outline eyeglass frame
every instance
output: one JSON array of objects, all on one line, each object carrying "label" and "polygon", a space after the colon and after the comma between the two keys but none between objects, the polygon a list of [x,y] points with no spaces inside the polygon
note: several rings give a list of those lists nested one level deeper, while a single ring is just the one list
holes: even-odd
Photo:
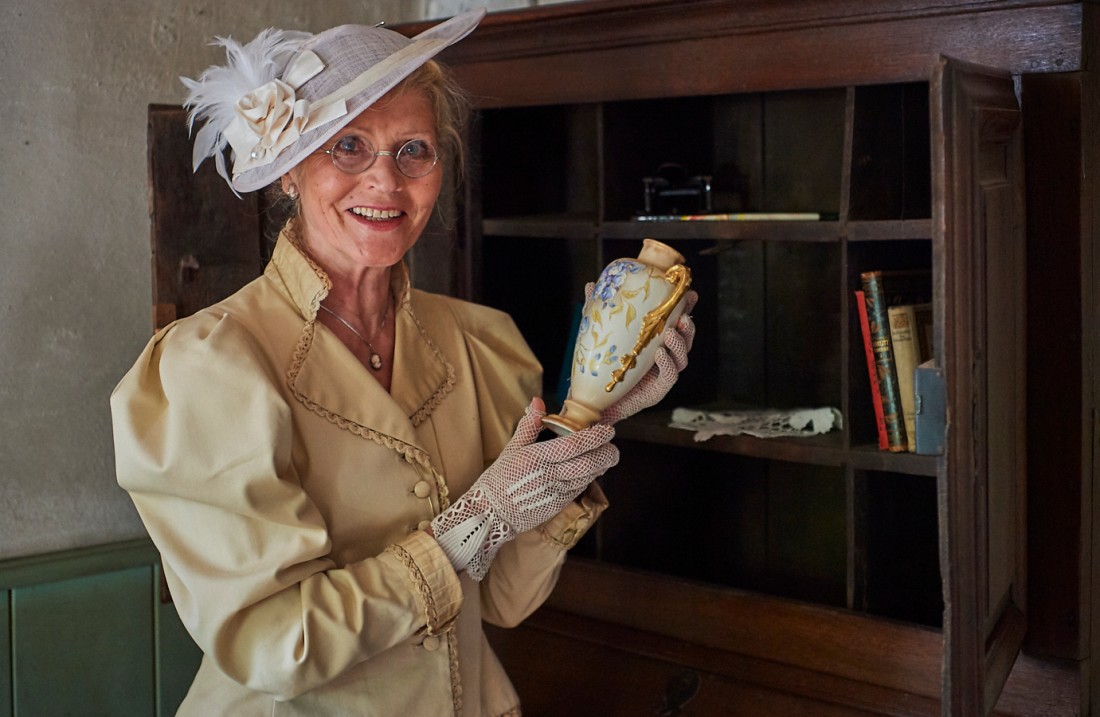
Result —
[{"label": "eyeglass frame", "polygon": [[[438,165],[441,155],[436,145],[423,137],[415,137],[404,142],[395,150],[378,150],[369,139],[359,134],[349,133],[338,137],[329,148],[320,150],[323,153],[329,155],[334,167],[346,174],[352,175],[364,173],[373,166],[379,156],[389,156],[393,158],[397,169],[402,175],[410,179],[418,179],[427,176]],[[371,149],[373,154],[371,160],[360,170],[356,172],[350,172],[340,167],[336,162],[335,149],[338,144],[348,137],[353,137],[365,143]],[[401,152],[409,145],[416,142],[423,143],[432,150],[434,156],[431,164],[423,174],[417,175],[409,175],[402,167],[398,161]]]}]

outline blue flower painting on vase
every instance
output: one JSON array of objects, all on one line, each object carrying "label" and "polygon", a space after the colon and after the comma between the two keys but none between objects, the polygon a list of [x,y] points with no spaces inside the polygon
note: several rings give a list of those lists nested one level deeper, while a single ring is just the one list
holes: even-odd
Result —
[{"label": "blue flower painting on vase", "polygon": [[[619,346],[610,341],[615,334],[612,328],[630,331],[640,314],[634,300],[641,296],[643,302],[649,298],[651,274],[663,281],[663,274],[634,259],[617,259],[607,266],[600,276],[586,305],[579,327],[574,359],[577,371],[598,377],[603,367],[617,368],[619,364]],[[642,274],[640,284],[636,281],[627,281],[630,275]],[[605,325],[605,318],[609,321],[618,317],[615,327]]]}]

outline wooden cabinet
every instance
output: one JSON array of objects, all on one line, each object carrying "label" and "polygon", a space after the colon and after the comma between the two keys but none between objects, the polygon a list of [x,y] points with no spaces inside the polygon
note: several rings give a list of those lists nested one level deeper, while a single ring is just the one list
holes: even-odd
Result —
[{"label": "wooden cabinet", "polygon": [[[1097,336],[1095,227],[1100,227],[1100,87],[1089,64],[1100,48],[1096,3],[1055,0],[740,0],[598,0],[490,14],[475,33],[443,54],[476,101],[467,178],[457,192],[459,219],[424,236],[412,258],[416,283],[504,308],[513,315],[546,368],[545,394],[560,402],[573,313],[587,283],[613,258],[636,255],[644,236],[667,241],[687,256],[701,297],[691,366],[664,404],[619,425],[622,464],[602,481],[613,505],[573,554],[550,601],[520,628],[489,633],[523,696],[527,715],[983,715],[1100,715],[1092,575],[1100,573],[1095,539]],[[263,262],[266,209],[258,196],[237,203],[207,166],[193,187],[179,109],[150,113],[155,263],[154,299],[159,323],[229,293]],[[862,270],[922,270],[930,276],[935,358],[945,377],[945,450],[937,456],[879,451],[854,295]],[[700,443],[666,424],[673,407],[836,407],[844,419],[839,429],[810,439],[719,437]],[[714,212],[819,212],[815,221],[636,221],[645,204],[643,178],[665,170],[710,177]],[[237,233],[243,242],[232,251],[202,238]],[[191,192],[223,194],[224,203],[196,201]],[[209,208],[177,221],[177,206]]]},{"label": "wooden cabinet", "polygon": [[[1088,713],[1091,636],[1086,565],[1091,561],[1090,458],[1057,456],[1030,471],[1050,483],[1028,486],[1028,447],[1054,429],[1028,424],[1028,382],[1065,394],[1087,390],[1084,368],[1062,376],[1027,339],[1038,301],[1061,267],[1078,267],[1091,242],[1089,219],[1076,222],[1037,286],[1029,286],[1029,261],[1046,234],[1027,221],[1028,202],[1085,213],[1095,155],[1081,133],[1057,133],[1053,116],[1093,123],[1094,81],[1081,61],[1096,39],[1092,5],[1066,2],[650,2],[593,2],[491,15],[474,35],[445,55],[478,102],[455,282],[465,296],[511,312],[546,368],[545,394],[559,402],[572,344],[571,317],[585,286],[611,258],[636,255],[643,237],[665,240],[688,257],[701,298],[694,314],[700,329],[688,371],[664,404],[619,426],[623,462],[602,480],[613,506],[575,553],[550,604],[519,632],[491,634],[536,714],[559,714],[552,696],[602,685],[605,693],[626,695],[639,687],[618,673],[641,660],[676,689],[683,669],[699,676],[693,714],[803,714],[816,701],[819,713],[948,714],[1003,714]],[[926,270],[931,278],[935,358],[945,377],[946,447],[940,456],[879,451],[854,295],[862,270]],[[832,406],[844,416],[841,429],[811,439],[720,437],[701,443],[667,424],[672,406],[788,408]],[[714,212],[818,212],[815,221],[638,221],[645,202],[643,181],[671,165],[710,179]],[[1077,561],[1067,570],[1041,565],[1041,574],[1078,597],[1067,601],[1081,627],[1067,639],[1044,605],[1028,605],[1028,554],[1034,560]],[[1027,183],[1027,168],[1051,152],[1080,161],[1045,187]],[[1028,98],[1052,86],[1051,77],[1078,89],[1057,94],[1060,110],[1028,127]],[[1080,330],[1090,320],[1088,274],[1078,269],[1064,302]],[[1057,528],[1028,522],[1028,506],[1058,503],[1078,512]],[[535,663],[568,664],[572,655],[585,668],[555,668],[555,690],[548,690]],[[1077,437],[1088,442],[1092,429],[1070,414]],[[715,702],[711,685],[738,684]],[[1026,640],[1038,656],[1017,657]],[[1047,419],[1063,415],[1047,401]]]}]

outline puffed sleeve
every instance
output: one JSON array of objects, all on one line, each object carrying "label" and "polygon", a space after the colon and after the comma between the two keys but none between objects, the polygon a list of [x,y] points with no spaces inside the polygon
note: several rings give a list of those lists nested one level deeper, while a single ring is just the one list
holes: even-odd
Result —
[{"label": "puffed sleeve", "polygon": [[330,541],[324,519],[303,488],[291,458],[292,434],[291,410],[279,388],[280,371],[254,337],[231,317],[204,313],[157,334],[111,396],[118,483],[127,490],[161,555],[180,617],[204,653],[229,677],[251,688],[285,700],[326,683],[349,668],[417,634],[439,632],[455,618],[463,600],[459,582],[442,552],[429,536],[417,531],[380,555],[339,567],[329,557]]}]

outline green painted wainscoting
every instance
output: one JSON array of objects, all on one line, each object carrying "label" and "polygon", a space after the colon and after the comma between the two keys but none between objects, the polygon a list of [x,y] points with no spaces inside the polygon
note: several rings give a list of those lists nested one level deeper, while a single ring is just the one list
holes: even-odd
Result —
[{"label": "green painted wainscoting", "polygon": [[159,554],[148,540],[138,540],[0,562],[0,717],[171,717],[183,698],[200,660],[200,653],[183,628],[172,605],[162,600]]}]

